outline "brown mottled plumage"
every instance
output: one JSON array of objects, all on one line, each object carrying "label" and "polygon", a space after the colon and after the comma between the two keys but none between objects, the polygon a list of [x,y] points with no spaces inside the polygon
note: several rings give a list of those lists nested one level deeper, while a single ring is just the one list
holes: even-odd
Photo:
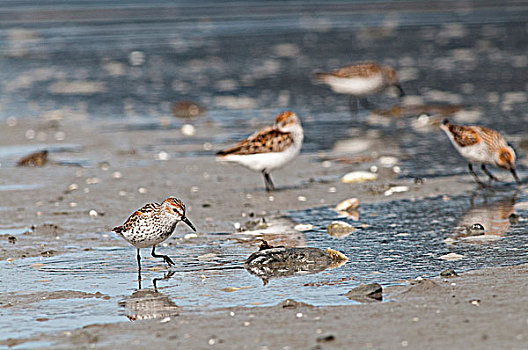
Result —
[{"label": "brown mottled plumage", "polygon": [[338,93],[348,94],[359,98],[361,103],[368,107],[367,96],[377,93],[391,86],[393,86],[399,90],[400,98],[406,95],[398,81],[397,75],[392,67],[380,65],[373,62],[362,62],[350,65],[328,72],[318,72],[314,74],[315,82],[324,83],[330,86],[332,90]]},{"label": "brown mottled plumage", "polygon": [[262,172],[264,176],[267,191],[273,190],[274,187],[269,173],[273,170],[284,166],[298,154],[301,148],[304,135],[300,121],[294,112],[290,111],[280,112],[277,117],[273,126],[264,128],[258,131],[231,147],[217,152],[218,161],[226,161],[235,162],[252,170]]},{"label": "brown mottled plumage", "polygon": [[483,185],[476,174],[473,169],[472,162],[482,163],[481,167],[484,173],[492,180],[499,180],[485,168],[485,164],[491,164],[510,171],[518,184],[520,181],[515,170],[515,166],[516,154],[512,147],[508,145],[500,133],[494,130],[484,127],[452,124],[446,119],[440,127],[447,134],[453,145],[457,150],[469,163],[468,168],[479,184]]},{"label": "brown mottled plumage", "polygon": [[263,129],[252,135],[246,139],[239,142],[232,147],[226,149],[218,152],[217,155],[237,154],[235,155],[252,154],[275,152],[281,152],[285,149],[293,144],[293,139],[290,132],[282,132],[272,127],[268,127]]},{"label": "brown mottled plumage", "polygon": [[152,246],[152,251],[151,255],[154,257],[161,257],[170,265],[175,265],[167,255],[157,255],[155,252],[155,246],[170,237],[174,230],[177,224],[181,221],[185,222],[191,229],[196,230],[191,222],[185,217],[185,206],[182,201],[174,197],[170,197],[161,203],[149,203],[137,210],[125,221],[123,225],[115,227],[113,231],[117,233],[137,248],[137,257],[139,270],[141,270],[140,259],[140,248],[144,248]]}]

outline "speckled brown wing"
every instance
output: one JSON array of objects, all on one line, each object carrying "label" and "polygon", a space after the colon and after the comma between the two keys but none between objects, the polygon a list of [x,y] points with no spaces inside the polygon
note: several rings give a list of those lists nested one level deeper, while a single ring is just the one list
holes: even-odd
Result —
[{"label": "speckled brown wing", "polygon": [[479,142],[480,140],[479,134],[475,131],[473,127],[460,125],[449,124],[449,130],[453,136],[455,141],[460,147],[464,147],[473,145]]},{"label": "speckled brown wing", "polygon": [[252,135],[246,139],[227,149],[217,152],[217,155],[223,156],[224,155],[244,155],[277,152],[281,152],[293,144],[293,139],[291,133],[283,132],[272,127],[268,127]]},{"label": "speckled brown wing", "polygon": [[506,146],[507,144],[506,142],[500,133],[494,130],[484,127],[478,127],[479,135],[488,146],[491,149],[495,150]]},{"label": "speckled brown wing", "polygon": [[374,63],[370,63],[366,62],[366,63],[357,64],[344,67],[329,73],[332,75],[342,78],[362,78],[371,76],[371,75],[379,73],[381,70],[380,66]]},{"label": "speckled brown wing", "polygon": [[113,231],[119,234],[132,228],[142,215],[148,215],[158,210],[161,204],[157,203],[148,203],[141,208],[136,211],[120,226],[113,228]]}]

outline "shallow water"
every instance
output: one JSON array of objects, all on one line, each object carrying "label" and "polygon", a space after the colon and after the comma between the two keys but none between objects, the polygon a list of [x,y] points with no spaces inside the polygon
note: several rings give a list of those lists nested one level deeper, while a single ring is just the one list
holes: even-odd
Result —
[{"label": "shallow water", "polygon": [[[437,128],[416,126],[417,116],[402,118],[375,118],[363,109],[350,113],[348,96],[335,94],[328,87],[313,85],[310,76],[313,71],[335,68],[353,61],[374,60],[395,66],[411,102],[462,105],[464,111],[454,118],[463,123],[478,123],[501,130],[518,147],[528,132],[527,60],[526,56],[528,7],[525,3],[484,1],[458,4],[454,13],[452,1],[400,3],[382,2],[390,11],[379,11],[375,2],[300,2],[290,3],[230,2],[199,5],[189,2],[158,1],[146,10],[141,2],[130,0],[116,4],[103,1],[79,2],[58,1],[42,3],[28,1],[0,4],[0,63],[3,81],[0,114],[2,128],[19,119],[34,120],[37,139],[28,137],[28,145],[0,146],[0,165],[14,168],[17,159],[30,152],[46,148],[58,164],[88,166],[100,163],[98,158],[75,160],[81,146],[69,143],[37,141],[39,122],[76,119],[80,124],[96,120],[114,121],[104,132],[170,129],[179,130],[184,123],[194,124],[198,134],[189,143],[210,143],[217,148],[246,136],[256,128],[269,124],[279,109],[294,109],[302,119],[306,134],[303,152],[335,151],[340,141],[364,140],[392,144],[403,176],[418,178],[466,173],[466,165]],[[203,312],[229,306],[273,305],[289,297],[316,305],[337,305],[353,303],[343,295],[358,283],[375,282],[388,285],[419,276],[435,276],[445,268],[463,270],[525,262],[528,243],[524,229],[527,213],[521,211],[519,224],[508,221],[514,201],[527,201],[526,195],[505,186],[500,191],[471,199],[472,195],[360,206],[356,232],[340,240],[326,235],[326,225],[339,216],[327,207],[286,213],[295,222],[315,224],[315,229],[303,233],[307,246],[338,249],[351,259],[345,266],[316,273],[272,279],[266,284],[243,268],[243,262],[257,247],[238,243],[238,235],[208,233],[207,244],[190,242],[158,249],[177,262],[170,279],[157,281],[158,290],[166,297],[143,303],[136,301],[138,285],[134,249],[130,247],[95,248],[84,252],[71,241],[68,254],[0,262],[1,302],[24,302],[0,309],[0,339],[29,336],[38,332],[67,330],[93,323],[122,321],[134,314],[166,316],[175,304],[183,312]],[[171,119],[171,103],[189,99],[204,105],[208,113],[193,120]],[[144,252],[143,289],[153,289],[153,280],[165,277],[166,271],[148,270],[159,265]],[[57,291],[101,292],[99,296],[47,298]],[[389,108],[398,102],[394,96],[382,94],[371,99],[378,108]],[[0,184],[0,191],[37,189],[38,184]],[[158,139],[141,151],[148,153],[174,141]],[[209,139],[199,135],[211,123],[222,130]],[[176,152],[170,156],[212,156],[213,151]],[[467,226],[478,222],[484,226],[484,235],[468,234]],[[439,258],[452,252],[465,258],[450,262]],[[17,235],[23,232],[15,229],[0,233]],[[373,156],[368,150],[349,154]],[[51,139],[54,129],[41,134]],[[520,175],[526,178],[526,170],[520,165]],[[211,261],[202,258],[213,253]]]},{"label": "shallow water", "polygon": [[[510,225],[509,217],[516,201],[527,201],[527,196],[507,192],[477,194],[471,204],[471,196],[460,196],[447,199],[441,197],[416,201],[407,200],[360,206],[359,221],[340,218],[338,214],[326,207],[287,213],[294,222],[315,224],[314,230],[304,232],[307,246],[324,249],[330,247],[346,254],[351,259],[342,266],[311,274],[299,274],[288,277],[270,278],[267,284],[244,269],[243,262],[257,247],[237,242],[243,234],[208,234],[206,244],[193,244],[192,240],[176,246],[161,247],[157,251],[171,256],[177,265],[170,269],[172,276],[164,281],[167,271],[156,269],[159,264],[148,258],[148,250],[143,250],[143,268],[141,288],[153,291],[154,278],[160,294],[150,293],[144,298],[137,298],[138,283],[134,248],[128,247],[108,247],[76,252],[48,258],[30,258],[1,263],[0,276],[4,290],[2,303],[11,302],[16,304],[1,309],[3,316],[0,320],[0,340],[16,335],[22,337],[40,332],[70,329],[93,323],[124,321],[126,316],[139,318],[166,317],[174,313],[211,311],[230,306],[249,306],[274,305],[288,298],[316,305],[341,305],[355,303],[344,296],[347,291],[361,283],[376,282],[386,286],[421,276],[436,276],[443,270],[450,268],[460,271],[491,266],[514,265],[527,258],[528,237],[524,229],[528,215],[526,211],[517,212],[521,216]],[[347,221],[358,228],[344,239],[327,236],[326,225],[335,219]],[[485,229],[473,241],[459,236],[473,223],[481,223]],[[54,300],[52,291],[81,291],[85,293],[102,293],[97,296],[61,296]],[[463,258],[456,261],[445,261],[440,257],[450,253],[461,254]]]},{"label": "shallow water", "polygon": [[[517,144],[528,133],[526,80],[528,65],[526,58],[528,5],[514,1],[499,3],[491,1],[458,4],[454,14],[452,1],[404,3],[384,1],[384,11],[377,11],[376,2],[324,2],[308,1],[294,4],[275,2],[270,6],[254,2],[233,2],[201,4],[158,1],[146,10],[139,2],[129,0],[116,5],[101,1],[86,3],[58,2],[55,7],[28,2],[0,6],[6,19],[0,23],[0,46],[5,54],[0,58],[5,88],[2,92],[0,118],[69,119],[114,119],[126,130],[176,128],[189,121],[176,119],[161,127],[160,118],[171,118],[171,106],[174,101],[193,100],[205,107],[208,113],[190,121],[200,131],[209,122],[219,124],[225,132],[203,141],[218,145],[234,141],[271,122],[278,109],[293,109],[300,115],[306,130],[303,152],[331,150],[337,142],[377,131],[379,139],[393,141],[406,157],[402,161],[403,175],[413,177],[464,174],[466,165],[437,128],[414,130],[411,126],[417,115],[394,122],[393,118],[369,119],[365,110],[350,114],[347,95],[334,94],[328,87],[313,84],[310,77],[313,71],[335,68],[353,61],[374,60],[396,66],[410,102],[461,105],[464,110],[455,117],[461,122],[482,124],[505,132],[512,143]],[[381,94],[371,99],[378,108],[391,107],[399,102],[393,95]],[[45,8],[46,15],[34,17],[27,14]],[[207,151],[172,155],[211,155]],[[97,164],[97,158],[83,164]],[[6,156],[0,152],[0,163]]]}]

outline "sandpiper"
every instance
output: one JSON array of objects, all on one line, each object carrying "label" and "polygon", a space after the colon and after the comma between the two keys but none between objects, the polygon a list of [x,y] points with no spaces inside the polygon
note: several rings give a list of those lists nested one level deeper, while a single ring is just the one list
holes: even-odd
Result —
[{"label": "sandpiper", "polygon": [[222,161],[234,162],[252,170],[263,173],[266,189],[267,192],[275,189],[270,174],[272,170],[278,169],[284,166],[297,156],[301,149],[304,136],[303,129],[299,119],[295,113],[291,111],[285,111],[278,114],[274,125],[260,130],[230,148],[217,152],[217,160]]},{"label": "sandpiper", "polygon": [[484,185],[480,180],[473,168],[472,162],[480,163],[483,172],[492,180],[498,180],[484,165],[491,164],[510,171],[518,185],[520,181],[515,169],[515,165],[516,155],[514,149],[507,143],[499,132],[485,127],[464,125],[456,125],[451,123],[446,118],[440,126],[441,129],[445,131],[451,142],[457,151],[469,162],[468,166],[477,183]]},{"label": "sandpiper", "polygon": [[400,98],[405,96],[404,90],[399,83],[396,73],[392,67],[371,62],[362,62],[343,67],[329,72],[318,72],[313,74],[316,82],[324,83],[330,86],[332,90],[338,93],[351,95],[351,107],[353,97],[358,98],[361,104],[367,109],[371,108],[366,97],[375,94],[389,87],[393,86],[398,89]]},{"label": "sandpiper", "polygon": [[151,255],[156,258],[162,258],[170,266],[175,264],[167,255],[160,255],[155,253],[155,246],[170,237],[178,223],[182,221],[188,225],[193,231],[197,231],[185,214],[185,206],[182,201],[174,197],[169,197],[161,203],[148,203],[136,211],[125,221],[123,225],[113,228],[113,231],[119,234],[128,242],[137,248],[137,259],[139,271],[141,268],[141,263],[140,248],[146,248],[152,246],[152,250]]}]

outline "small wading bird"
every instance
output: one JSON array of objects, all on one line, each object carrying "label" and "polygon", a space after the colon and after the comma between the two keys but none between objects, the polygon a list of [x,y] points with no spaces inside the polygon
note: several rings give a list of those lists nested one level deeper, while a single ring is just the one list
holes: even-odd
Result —
[{"label": "small wading bird", "polygon": [[266,191],[270,191],[275,189],[270,174],[271,171],[278,169],[286,165],[297,156],[301,148],[304,136],[303,129],[299,119],[293,111],[281,112],[276,118],[274,126],[263,128],[230,148],[217,152],[217,160],[237,163],[251,170],[261,172],[264,177]]},{"label": "small wading bird", "polygon": [[475,172],[472,163],[481,163],[481,169],[491,180],[500,181],[486,168],[485,164],[491,164],[510,171],[518,184],[521,184],[515,169],[516,155],[513,148],[507,143],[499,132],[488,128],[476,126],[456,125],[451,123],[446,118],[440,126],[446,133],[456,150],[469,162],[468,166],[477,183],[484,186]]},{"label": "small wading bird", "polygon": [[364,108],[370,109],[370,105],[367,99],[367,96],[375,94],[392,86],[398,89],[400,99],[405,95],[404,90],[399,83],[397,76],[393,68],[389,66],[382,66],[373,62],[364,62],[347,66],[328,72],[318,72],[313,74],[316,82],[327,84],[335,93],[347,94],[352,95],[349,102],[351,110],[357,108],[352,102],[355,96]]},{"label": "small wading bird", "polygon": [[155,253],[155,246],[170,237],[174,230],[177,224],[181,221],[185,222],[194,232],[196,230],[192,223],[186,217],[184,203],[175,197],[169,197],[161,203],[148,203],[136,211],[127,219],[123,225],[113,228],[113,231],[117,233],[121,236],[128,242],[137,248],[137,259],[139,271],[141,271],[141,263],[140,248],[146,248],[152,246],[152,250],[151,255],[156,258],[162,258],[170,266],[175,264],[167,255],[160,255]]}]

